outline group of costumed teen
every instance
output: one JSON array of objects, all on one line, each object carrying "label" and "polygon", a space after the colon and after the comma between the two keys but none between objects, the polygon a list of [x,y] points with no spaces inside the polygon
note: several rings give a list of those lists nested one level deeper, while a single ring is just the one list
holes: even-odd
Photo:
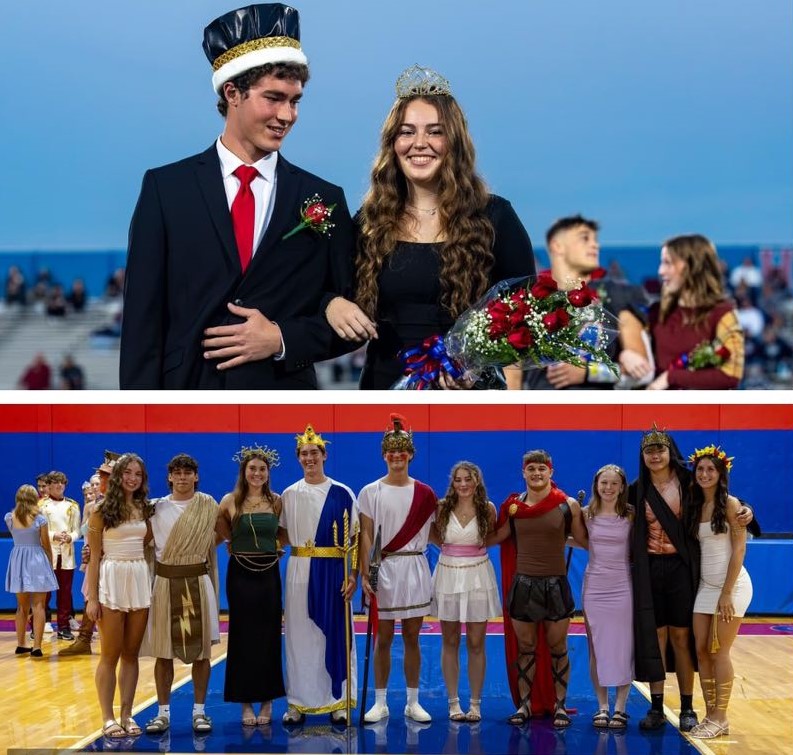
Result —
[{"label": "group of costumed teen", "polygon": [[[686,464],[670,434],[655,427],[642,435],[638,478],[629,485],[621,467],[609,463],[595,471],[588,505],[568,496],[553,482],[554,464],[546,450],[528,451],[521,461],[526,490],[511,494],[498,510],[488,499],[481,470],[468,460],[455,463],[443,498],[408,473],[416,447],[405,418],[394,414],[380,446],[387,473],[358,493],[325,475],[328,442],[309,425],[295,440],[303,477],[278,495],[270,487],[278,453],[263,446],[243,447],[235,457],[239,467],[235,488],[218,503],[198,489],[198,463],[182,453],[168,463],[169,496],[149,501],[146,464],[133,452],[114,460],[106,490],[87,521],[86,617],[98,622],[102,643],[96,681],[106,738],[168,731],[174,657],[192,665],[195,696],[191,728],[199,733],[213,730],[205,709],[211,647],[219,641],[216,546],[225,542],[230,554],[227,575],[229,629],[224,700],[241,703],[244,727],[270,724],[273,700],[286,696],[285,726],[302,723],[307,715],[329,714],[334,725],[347,725],[360,699],[364,724],[389,718],[387,691],[396,621],[400,621],[407,693],[404,717],[426,723],[432,718],[419,702],[420,632],[425,616],[438,616],[442,632],[441,662],[451,721],[481,721],[487,621],[503,616],[500,593],[487,548],[499,543],[507,669],[515,710],[507,721],[520,727],[534,716],[550,716],[557,729],[572,724],[565,705],[570,672],[566,633],[576,606],[566,574],[565,549],[570,540],[590,552],[581,594],[590,652],[590,672],[598,703],[591,724],[600,729],[624,729],[628,726],[627,699],[632,680],[650,681],[652,705],[639,727],[648,730],[664,727],[663,686],[666,670],[676,670],[680,691],[680,729],[702,739],[728,734],[727,708],[734,676],[729,652],[753,593],[743,560],[752,511],[727,491],[732,459],[717,445],[693,450]],[[46,521],[24,485],[6,521],[15,539],[5,587],[25,597],[32,572],[48,572]],[[374,702],[364,713],[367,678],[360,689],[350,603],[360,576],[374,627]],[[131,716],[140,654],[154,655],[159,711],[142,729]],[[458,692],[463,624],[467,651],[470,701],[464,712]],[[692,706],[696,665],[706,709],[700,721]],[[441,547],[433,574],[425,553],[431,541]],[[278,563],[287,545],[290,549],[283,594]],[[117,678],[122,697],[119,719],[112,708]],[[149,543],[154,545],[153,581],[146,558]],[[608,688],[617,688],[613,710],[609,708]],[[282,666],[282,595],[285,662]]]}]

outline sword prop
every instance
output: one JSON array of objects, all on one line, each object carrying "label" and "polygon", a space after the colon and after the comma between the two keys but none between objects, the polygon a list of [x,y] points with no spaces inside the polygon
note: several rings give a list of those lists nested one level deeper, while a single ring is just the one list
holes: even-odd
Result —
[{"label": "sword prop", "polygon": [[[344,582],[341,590],[346,591],[351,570],[357,570],[358,558],[359,528],[357,521],[351,534],[350,530],[349,513],[345,509],[342,520],[343,533],[341,544],[338,537],[338,525],[336,521],[333,522],[333,536],[334,546],[342,550],[344,567]],[[345,645],[346,653],[346,695],[345,706],[347,727],[350,726],[352,702],[351,697],[351,614],[348,600],[345,595],[345,635],[346,641]]]},{"label": "sword prop", "polygon": [[[365,651],[362,698],[359,719],[359,727],[363,726],[366,709],[371,643],[373,628],[373,612],[376,608],[376,597],[369,600],[369,605]],[[368,578],[371,589],[376,593],[378,581],[378,575],[382,559],[381,544],[381,526],[379,526],[370,556]]]}]

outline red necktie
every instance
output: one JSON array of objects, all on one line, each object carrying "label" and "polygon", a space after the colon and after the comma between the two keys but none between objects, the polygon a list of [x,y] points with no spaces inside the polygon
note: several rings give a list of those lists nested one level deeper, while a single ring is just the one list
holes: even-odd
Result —
[{"label": "red necktie", "polygon": [[243,274],[245,273],[252,257],[254,234],[255,204],[254,196],[250,184],[259,173],[256,169],[250,166],[240,165],[233,173],[240,181],[240,186],[231,207],[231,214],[234,231]]}]

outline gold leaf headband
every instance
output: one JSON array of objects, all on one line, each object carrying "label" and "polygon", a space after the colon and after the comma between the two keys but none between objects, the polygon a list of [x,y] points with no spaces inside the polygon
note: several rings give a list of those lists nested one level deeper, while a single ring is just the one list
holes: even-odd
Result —
[{"label": "gold leaf headband", "polygon": [[326,444],[330,444],[330,441],[325,441],[321,435],[315,433],[312,424],[307,424],[305,431],[302,435],[296,435],[297,447],[298,451],[303,445],[315,445],[320,449],[324,451],[326,450]]},{"label": "gold leaf headband", "polygon": [[449,81],[434,70],[415,65],[402,72],[396,82],[396,91],[398,99],[403,99],[416,96],[424,96],[443,95],[448,96],[452,94]]},{"label": "gold leaf headband", "polygon": [[735,457],[728,457],[725,451],[722,450],[721,447],[712,444],[701,449],[696,449],[689,457],[688,461],[693,464],[698,460],[705,457],[718,458],[723,464],[728,472],[731,470],[733,461]]},{"label": "gold leaf headband", "polygon": [[265,446],[253,445],[255,446],[243,446],[232,458],[235,462],[242,463],[246,462],[251,458],[260,456],[265,458],[270,468],[278,466],[280,462],[278,451]]}]

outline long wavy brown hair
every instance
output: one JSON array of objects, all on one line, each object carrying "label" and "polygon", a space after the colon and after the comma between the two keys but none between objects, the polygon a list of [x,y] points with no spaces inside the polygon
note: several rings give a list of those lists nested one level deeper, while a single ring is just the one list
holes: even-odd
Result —
[{"label": "long wavy brown hair", "polygon": [[276,516],[280,516],[282,506],[280,497],[271,491],[270,484],[271,467],[269,458],[263,453],[254,451],[246,453],[239,465],[238,476],[232,493],[234,505],[234,513],[232,517],[232,529],[243,512],[244,501],[249,496],[250,488],[245,474],[248,465],[254,458],[263,461],[268,469],[268,478],[262,486],[262,495],[272,506]]},{"label": "long wavy brown hair", "polygon": [[[119,457],[114,466],[108,480],[106,494],[95,510],[102,516],[103,524],[106,529],[117,527],[131,519],[134,509],[138,509],[143,519],[148,520],[154,512],[149,502],[148,474],[143,459],[135,453],[125,453]],[[123,473],[132,462],[136,462],[140,465],[142,472],[141,486],[132,494],[133,503],[129,504],[126,499],[122,484]]]},{"label": "long wavy brown hair", "polygon": [[602,500],[597,489],[598,480],[602,474],[608,471],[617,473],[620,478],[622,485],[622,490],[617,499],[615,506],[615,511],[619,517],[626,518],[632,521],[634,514],[633,508],[628,502],[628,484],[625,472],[621,467],[613,464],[607,464],[598,469],[594,476],[592,484],[591,495],[587,510],[587,518],[593,518],[599,513],[602,505]]},{"label": "long wavy brown hair", "polygon": [[452,95],[434,95],[400,99],[395,102],[382,127],[379,150],[372,169],[370,186],[359,213],[356,302],[373,319],[377,317],[378,294],[378,277],[389,255],[404,236],[410,217],[406,210],[408,185],[398,163],[394,145],[408,105],[415,100],[421,100],[435,107],[446,138],[446,150],[439,172],[438,212],[442,238],[439,254],[440,261],[441,303],[454,319],[478,299],[489,287],[489,275],[494,263],[493,247],[494,228],[486,213],[489,197],[487,188],[475,170],[475,151],[464,114]]},{"label": "long wavy brown hair", "polygon": [[715,456],[701,456],[696,459],[693,466],[690,485],[692,500],[691,515],[689,520],[690,534],[694,537],[698,537],[702,509],[704,505],[704,492],[696,480],[696,470],[703,459],[711,460],[719,474],[719,478],[715,494],[714,507],[711,519],[711,527],[713,532],[717,534],[727,532],[727,513],[728,481],[729,473],[723,460]]},{"label": "long wavy brown hair", "polygon": [[673,237],[663,243],[671,256],[686,263],[686,269],[682,286],[676,292],[662,291],[659,315],[659,319],[662,324],[677,306],[681,297],[692,304],[693,313],[685,324],[696,327],[703,323],[714,306],[726,298],[717,251],[712,242],[704,236],[696,234]]},{"label": "long wavy brown hair", "polygon": [[436,519],[436,526],[441,538],[444,538],[450,515],[459,501],[459,497],[454,489],[454,479],[459,470],[464,470],[470,473],[475,483],[473,499],[480,538],[483,542],[490,527],[489,516],[490,506],[481,470],[477,465],[468,461],[459,461],[451,468],[449,485],[446,493],[440,501],[440,510]]},{"label": "long wavy brown hair", "polygon": [[24,484],[18,488],[15,497],[15,501],[14,516],[23,528],[29,527],[35,517],[39,512],[38,504],[39,504],[38,492],[36,488],[28,484]]}]

